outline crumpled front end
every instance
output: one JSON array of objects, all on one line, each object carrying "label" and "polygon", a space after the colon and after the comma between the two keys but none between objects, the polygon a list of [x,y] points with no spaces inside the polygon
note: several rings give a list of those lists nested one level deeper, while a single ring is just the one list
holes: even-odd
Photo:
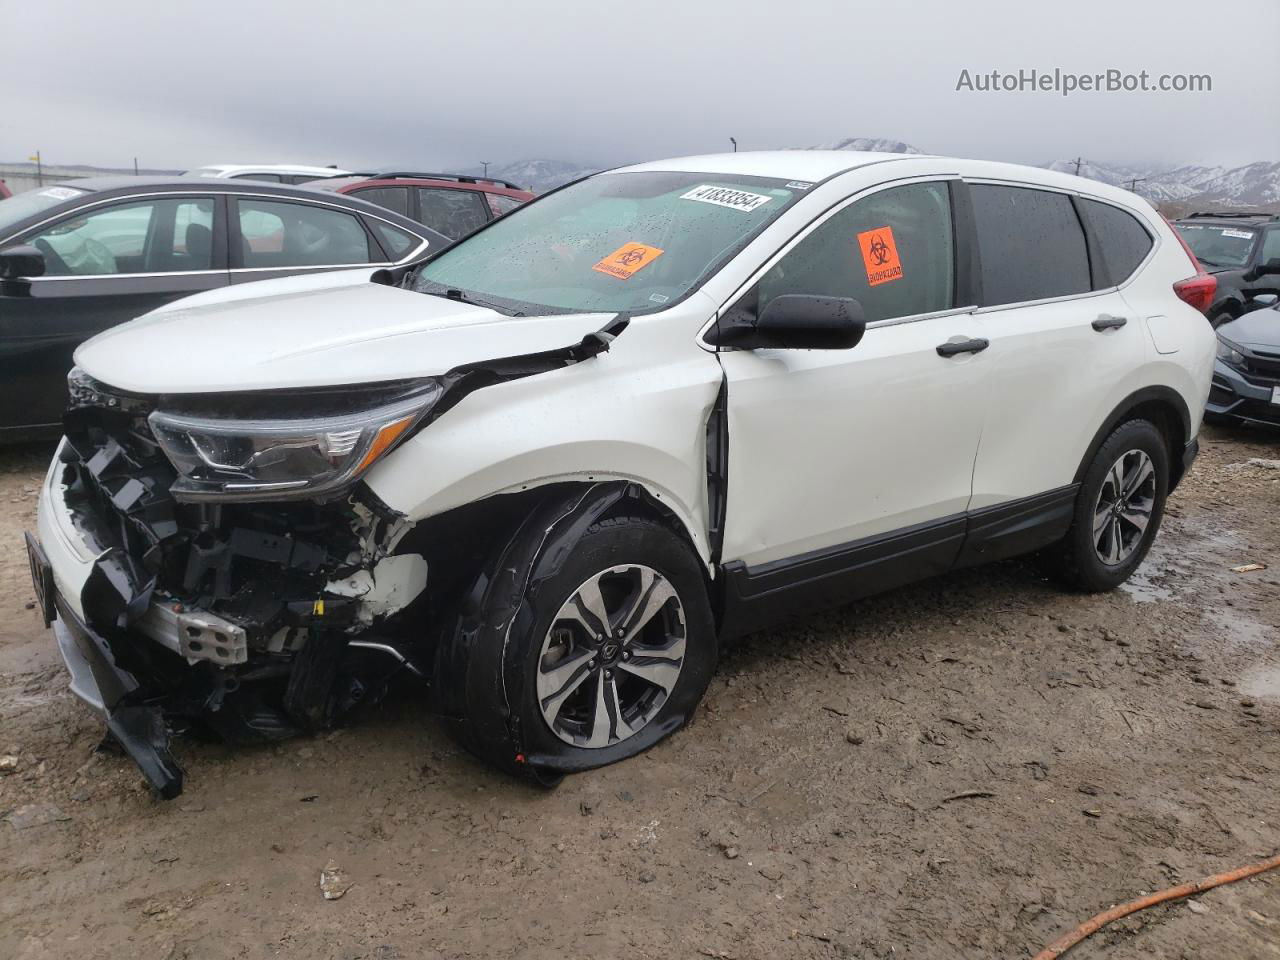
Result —
[{"label": "crumpled front end", "polygon": [[165,797],[181,793],[181,770],[168,751],[169,733],[189,728],[234,741],[274,740],[324,726],[375,691],[399,668],[415,669],[384,629],[423,592],[428,574],[422,556],[394,552],[409,525],[360,489],[324,502],[181,502],[170,493],[177,475],[147,426],[154,400],[96,386],[74,397],[66,419],[67,432],[46,478],[39,504],[39,543],[28,541],[37,592],[72,676],[71,690],[105,719],[112,734]]}]

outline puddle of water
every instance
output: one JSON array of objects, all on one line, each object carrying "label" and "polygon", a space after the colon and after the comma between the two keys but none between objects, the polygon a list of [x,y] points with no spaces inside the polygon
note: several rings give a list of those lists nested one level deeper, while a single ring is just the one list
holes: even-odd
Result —
[{"label": "puddle of water", "polygon": [[[1222,560],[1217,554],[1223,558],[1238,554],[1241,542],[1237,530],[1213,528],[1206,520],[1180,517],[1159,535],[1143,563],[1119,589],[1138,603],[1158,602],[1180,598],[1195,581],[1206,579]],[[1191,553],[1190,546],[1214,548],[1208,557],[1201,552]]]},{"label": "puddle of water", "polygon": [[1202,611],[1205,618],[1221,630],[1224,639],[1229,645],[1249,649],[1263,649],[1272,647],[1274,643],[1273,628],[1259,621],[1246,611],[1225,605],[1220,605]]},{"label": "puddle of water", "polygon": [[1280,702],[1280,667],[1252,671],[1242,679],[1237,688],[1241,694],[1254,699]]},{"label": "puddle of water", "polygon": [[1121,584],[1119,589],[1138,603],[1147,603],[1168,600],[1174,597],[1174,591],[1171,586],[1159,584],[1155,582],[1156,577],[1164,575],[1160,573],[1151,574],[1142,572],[1144,568],[1140,567],[1125,583]]}]

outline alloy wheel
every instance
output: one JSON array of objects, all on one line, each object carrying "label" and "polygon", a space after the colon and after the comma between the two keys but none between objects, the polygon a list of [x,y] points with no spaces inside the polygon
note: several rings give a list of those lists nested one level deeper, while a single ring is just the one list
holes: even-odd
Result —
[{"label": "alloy wheel", "polygon": [[649,566],[630,564],[611,567],[585,580],[562,605],[549,628],[538,659],[536,687],[540,710],[550,730],[563,741],[579,747],[600,748],[620,743],[638,732],[658,713],[680,677],[685,653],[685,613],[679,597],[669,580]]},{"label": "alloy wheel", "polygon": [[1093,531],[1095,550],[1099,559],[1108,566],[1116,566],[1126,561],[1143,542],[1155,506],[1156,472],[1150,457],[1141,450],[1133,449],[1120,456],[1108,471],[1104,479],[1094,508]]}]

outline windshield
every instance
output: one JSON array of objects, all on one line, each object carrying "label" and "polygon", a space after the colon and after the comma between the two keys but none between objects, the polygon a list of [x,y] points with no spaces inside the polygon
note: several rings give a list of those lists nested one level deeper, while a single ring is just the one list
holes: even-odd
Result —
[{"label": "windshield", "polygon": [[1256,236],[1257,231],[1221,225],[1178,223],[1176,227],[1199,261],[1207,265],[1221,267],[1241,267],[1247,264]]},{"label": "windshield", "polygon": [[667,172],[601,174],[570,186],[512,212],[469,239],[464,240],[422,267],[412,287],[422,293],[444,294],[522,313],[653,311],[685,296],[784,210],[810,186],[771,178]]},{"label": "windshield", "polygon": [[18,223],[66,201],[84,195],[87,191],[61,186],[53,186],[17,194],[0,202],[0,238],[3,238],[11,227]]}]

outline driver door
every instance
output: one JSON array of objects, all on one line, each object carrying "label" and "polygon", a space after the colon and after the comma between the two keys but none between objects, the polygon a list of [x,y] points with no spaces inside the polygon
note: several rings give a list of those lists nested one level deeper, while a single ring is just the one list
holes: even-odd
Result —
[{"label": "driver door", "polygon": [[949,341],[981,342],[982,325],[958,290],[949,182],[936,180],[887,187],[844,204],[784,250],[732,310],[761,311],[779,294],[815,294],[856,298],[862,305],[868,328],[860,344],[849,350],[730,350],[719,354],[728,382],[728,494],[722,557],[741,597],[805,596],[798,606],[833,602],[950,568],[960,548],[983,417],[986,356],[978,349],[943,357],[936,348]]}]

